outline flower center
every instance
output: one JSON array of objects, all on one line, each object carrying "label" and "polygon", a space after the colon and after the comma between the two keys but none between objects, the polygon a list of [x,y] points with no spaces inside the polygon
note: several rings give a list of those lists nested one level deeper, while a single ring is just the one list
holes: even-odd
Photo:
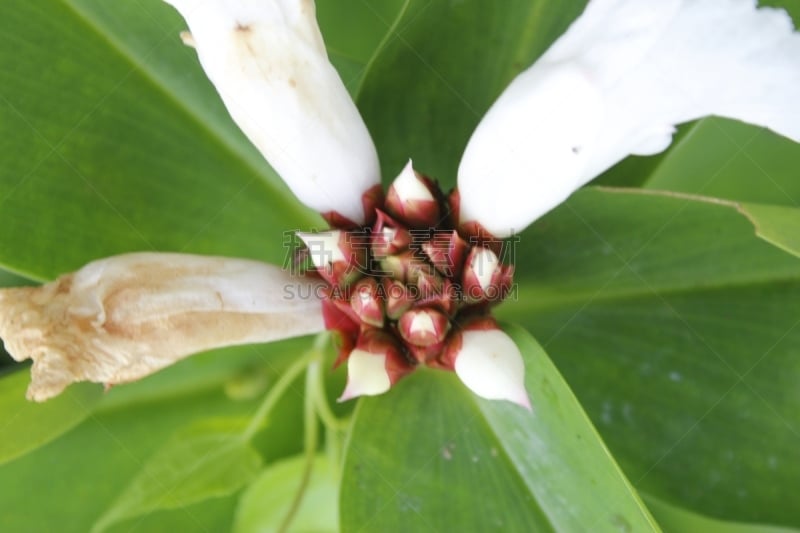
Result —
[{"label": "flower center", "polygon": [[372,216],[367,225],[358,227],[336,214],[327,217],[332,227],[331,231],[301,235],[316,271],[327,283],[323,308],[327,328],[339,334],[341,354],[337,364],[345,360],[357,345],[359,349],[378,343],[377,351],[399,353],[398,372],[409,371],[419,364],[454,370],[444,356],[449,339],[463,324],[489,315],[491,307],[504,300],[512,288],[513,266],[502,261],[508,255],[504,242],[475,227],[457,227],[458,193],[443,194],[438,185],[424,176],[414,173],[415,186],[392,184],[385,199],[374,191],[365,194],[365,205]]}]

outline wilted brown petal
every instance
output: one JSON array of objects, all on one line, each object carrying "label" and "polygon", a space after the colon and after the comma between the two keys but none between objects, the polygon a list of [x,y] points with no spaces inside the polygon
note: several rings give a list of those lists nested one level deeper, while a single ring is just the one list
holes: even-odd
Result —
[{"label": "wilted brown petal", "polygon": [[270,341],[317,332],[324,329],[320,303],[315,290],[316,282],[291,276],[277,267],[249,260],[167,253],[134,253],[98,260],[43,286],[0,290],[0,334],[7,350],[15,360],[33,359],[32,380],[28,392],[28,399],[43,401],[58,394],[71,382],[90,381],[111,385],[140,379],[188,355],[218,347]]}]

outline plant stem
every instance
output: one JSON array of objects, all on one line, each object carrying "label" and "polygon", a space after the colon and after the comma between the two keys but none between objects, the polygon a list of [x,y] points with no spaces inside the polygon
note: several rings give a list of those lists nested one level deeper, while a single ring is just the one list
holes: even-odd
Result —
[{"label": "plant stem", "polygon": [[305,465],[299,486],[290,507],[279,528],[279,532],[286,532],[299,509],[310,480],[316,456],[318,441],[318,421],[316,415],[314,395],[312,391],[316,378],[314,368],[319,366],[319,359],[322,352],[318,350],[316,359],[310,363],[306,372],[304,406],[304,443]]},{"label": "plant stem", "polygon": [[[308,366],[312,360],[319,356],[320,350],[318,347],[319,341],[319,337],[313,347],[287,369],[271,389],[249,423],[242,436],[246,440],[250,440],[261,427],[271,411],[289,387],[294,381]],[[327,335],[320,335],[320,337],[327,339]]]},{"label": "plant stem", "polygon": [[324,375],[321,371],[319,362],[315,361],[310,364],[309,368],[314,374],[314,385],[313,394],[318,415],[325,426],[327,431],[333,432],[346,430],[349,424],[349,418],[338,418],[331,409],[328,403],[324,379]]}]

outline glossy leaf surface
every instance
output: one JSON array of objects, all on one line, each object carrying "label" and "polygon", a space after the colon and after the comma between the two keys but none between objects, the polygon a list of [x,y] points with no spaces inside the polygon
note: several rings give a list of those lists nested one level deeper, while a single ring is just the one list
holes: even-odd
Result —
[{"label": "glossy leaf surface", "polygon": [[[295,456],[273,464],[264,469],[243,494],[238,505],[233,529],[234,533],[264,533],[280,531],[281,526],[300,487],[300,483],[306,464],[305,456]],[[310,478],[303,492],[303,499],[291,524],[290,531],[304,531],[322,533],[338,533],[338,506],[339,480],[335,468],[325,456],[319,455],[314,461]]]},{"label": "glossy leaf surface", "polygon": [[540,339],[571,385],[633,484],[659,497],[717,517],[791,525],[800,523],[797,506],[785,504],[798,478],[800,431],[797,415],[800,405],[794,385],[800,377],[796,346],[800,344],[800,260],[755,237],[751,224],[731,207],[672,197],[604,190],[584,190],[521,236],[516,250],[517,261],[530,267],[518,271],[519,299],[505,303],[498,312],[521,321]]},{"label": "glossy leaf surface", "polygon": [[96,384],[81,384],[71,388],[54,401],[41,404],[32,403],[25,399],[25,393],[30,379],[27,371],[21,370],[0,379],[0,431],[3,436],[0,440],[0,464],[10,461],[35,449],[60,436],[82,422],[92,411],[103,395],[102,387]]},{"label": "glossy leaf surface", "polygon": [[526,364],[526,387],[530,394],[533,412],[507,402],[493,402],[476,398],[452,374],[422,370],[396,385],[396,394],[364,399],[356,411],[342,483],[342,528],[346,531],[381,529],[389,531],[412,530],[593,531],[652,531],[657,529],[635,493],[614,462],[569,389],[539,345],[521,328],[508,329],[521,350]]}]

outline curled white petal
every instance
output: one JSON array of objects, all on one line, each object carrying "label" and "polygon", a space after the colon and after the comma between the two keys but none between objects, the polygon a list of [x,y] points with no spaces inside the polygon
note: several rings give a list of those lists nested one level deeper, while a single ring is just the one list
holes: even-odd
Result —
[{"label": "curled white petal", "polygon": [[490,400],[507,400],[530,409],[530,402],[524,386],[524,363],[519,349],[510,337],[500,330],[463,331],[461,347],[455,357],[455,371],[462,382],[476,394]]},{"label": "curled white petal", "polygon": [[708,115],[725,116],[758,125],[800,142],[800,38],[785,11],[756,8],[756,0],[592,0],[574,24],[532,67],[519,75],[496,101],[470,139],[458,172],[462,222],[476,221],[499,237],[520,230],[567,198],[569,194],[630,154],[648,155],[662,151],[670,144],[675,125]]},{"label": "curled white petal", "polygon": [[348,380],[344,391],[338,401],[345,401],[360,396],[367,396],[383,394],[391,388],[391,380],[386,369],[386,356],[355,348],[350,354],[347,361],[348,365]]},{"label": "curled white petal", "polygon": [[28,397],[40,402],[58,394],[73,381],[94,381],[109,385],[136,380],[191,354],[218,347],[277,340],[324,330],[320,301],[316,297],[314,284],[291,276],[277,267],[249,260],[164,253],[134,253],[98,260],[42,286],[0,290],[0,333],[7,351],[17,360],[34,359]]},{"label": "curled white petal", "polygon": [[377,155],[367,129],[339,76],[329,61],[315,17],[313,0],[166,0],[180,11],[190,28],[192,41],[204,70],[218,91],[231,116],[287,184],[300,201],[321,213],[336,212],[356,222],[365,221],[360,195],[381,181]]}]

